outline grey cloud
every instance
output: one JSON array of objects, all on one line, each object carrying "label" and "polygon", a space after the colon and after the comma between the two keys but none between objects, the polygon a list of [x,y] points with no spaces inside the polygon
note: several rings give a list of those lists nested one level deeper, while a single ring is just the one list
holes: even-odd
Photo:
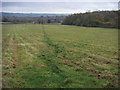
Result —
[{"label": "grey cloud", "polygon": [[104,9],[108,10],[110,9],[111,10],[116,10],[118,8],[117,3],[118,2],[3,2],[3,11],[18,12],[78,12],[88,10],[100,10],[98,9],[102,10],[100,9],[106,10]]}]

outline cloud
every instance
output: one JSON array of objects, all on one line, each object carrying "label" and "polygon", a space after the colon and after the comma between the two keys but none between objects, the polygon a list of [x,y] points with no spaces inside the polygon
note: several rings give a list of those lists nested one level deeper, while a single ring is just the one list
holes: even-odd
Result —
[{"label": "cloud", "polygon": [[119,2],[119,0],[83,0],[85,1],[81,0],[3,0],[3,2]]},{"label": "cloud", "polygon": [[58,12],[67,13],[73,13],[84,12],[88,10],[94,11],[97,10],[116,10],[118,9],[117,2],[3,2],[3,11],[8,12],[29,12],[36,13],[34,12],[46,13],[44,12],[53,13],[60,13]]}]

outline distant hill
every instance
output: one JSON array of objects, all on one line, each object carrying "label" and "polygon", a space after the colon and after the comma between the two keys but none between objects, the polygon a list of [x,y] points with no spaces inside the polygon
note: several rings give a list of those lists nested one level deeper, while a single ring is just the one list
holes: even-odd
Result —
[{"label": "distant hill", "polygon": [[52,16],[66,16],[70,14],[58,14],[44,13],[10,13],[6,12],[1,12],[0,15],[2,13],[2,16],[9,17],[36,17],[45,16],[43,17]]},{"label": "distant hill", "polygon": [[32,23],[36,24],[47,23],[61,23],[65,17],[69,15],[70,14],[58,14],[44,13],[15,13],[1,12],[0,14],[2,14],[2,22],[6,22],[17,23]]}]

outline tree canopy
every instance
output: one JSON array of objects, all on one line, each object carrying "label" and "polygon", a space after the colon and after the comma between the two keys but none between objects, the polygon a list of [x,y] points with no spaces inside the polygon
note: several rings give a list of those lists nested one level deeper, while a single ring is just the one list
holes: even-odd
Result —
[{"label": "tree canopy", "polygon": [[94,27],[112,27],[117,28],[118,26],[118,19],[120,14],[120,10],[118,11],[98,11],[92,12],[80,13],[67,16],[66,17],[63,21],[62,24],[65,25],[74,25],[79,26]]}]

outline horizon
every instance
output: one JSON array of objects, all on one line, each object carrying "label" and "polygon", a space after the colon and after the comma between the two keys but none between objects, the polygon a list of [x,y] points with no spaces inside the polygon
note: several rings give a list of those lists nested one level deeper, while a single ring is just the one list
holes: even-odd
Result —
[{"label": "horizon", "polygon": [[[13,13],[16,14],[14,13],[19,14],[78,14],[76,13],[68,13],[70,12],[66,13],[57,12],[59,13],[53,12],[6,12],[2,11],[2,12],[0,10],[0,13]],[[86,12],[79,12],[77,13],[81,13],[94,12],[98,12],[96,11],[91,11],[87,10]],[[100,11],[119,11],[117,10],[97,10]]]}]

